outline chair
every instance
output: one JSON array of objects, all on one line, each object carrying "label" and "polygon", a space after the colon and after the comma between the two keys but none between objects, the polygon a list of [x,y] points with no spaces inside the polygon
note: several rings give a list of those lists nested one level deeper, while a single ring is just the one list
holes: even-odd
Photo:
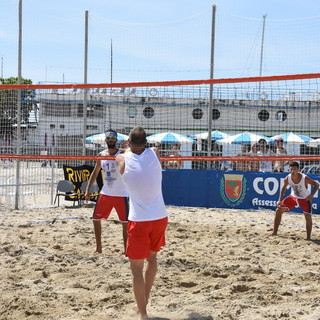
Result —
[{"label": "chair", "polygon": [[[93,194],[99,192],[99,187],[97,183],[95,182],[94,181],[91,185],[89,190],[90,196],[91,198],[92,196],[95,197],[96,195],[97,194]],[[84,195],[86,191],[88,183],[88,181],[83,181],[80,188],[82,194]]]},{"label": "chair", "polygon": [[231,165],[229,161],[220,161],[221,165],[221,169],[224,170],[226,170],[227,171],[232,169]]},{"label": "chair", "polygon": [[67,197],[72,197],[73,203],[74,206],[76,201],[78,202],[78,206],[80,206],[80,198],[78,193],[76,191],[75,193],[75,188],[71,180],[61,180],[58,182],[56,194],[54,202],[55,205],[57,198],[58,200],[58,207],[59,205],[59,200],[60,196],[65,196],[63,197],[69,196]]},{"label": "chair", "polygon": [[[99,187],[97,183],[98,182],[93,182],[90,187],[89,191],[90,195],[90,199],[91,197],[95,197],[97,196],[97,192],[99,192]],[[84,181],[81,185],[80,189],[81,191],[81,195],[84,196],[84,194],[85,194],[88,183],[88,181]]]}]

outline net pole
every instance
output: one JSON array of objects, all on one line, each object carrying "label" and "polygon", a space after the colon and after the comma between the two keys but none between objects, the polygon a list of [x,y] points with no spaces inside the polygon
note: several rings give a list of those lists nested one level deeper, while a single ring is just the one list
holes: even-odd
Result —
[{"label": "net pole", "polygon": [[[19,0],[18,11],[19,30],[18,31],[18,85],[21,85],[22,81],[22,0]],[[21,154],[21,88],[17,92],[18,96],[17,97],[17,149],[17,154]],[[16,177],[15,200],[15,204],[14,206],[17,211],[19,208],[19,197],[20,191],[19,193],[20,185],[20,159],[18,159],[16,163]]]},{"label": "net pole", "polygon": [[[212,143],[211,134],[212,130],[212,126],[213,94],[213,85],[211,82],[210,86],[209,99],[208,121],[208,128],[207,149],[208,147],[207,156],[211,156]],[[216,5],[212,5],[212,17],[211,38],[211,47],[210,68],[210,79],[213,79],[214,75],[214,58],[215,30],[215,23],[216,9]],[[207,163],[207,169],[211,169],[211,163],[209,160]]]},{"label": "net pole", "polygon": [[[84,83],[87,84],[88,70],[88,10],[86,10],[85,13],[85,34],[84,55]],[[83,151],[83,155],[86,155],[85,141],[86,139],[87,118],[87,90],[89,90],[85,88],[84,90],[83,105]],[[85,161],[82,163],[85,164]]]},{"label": "net pole", "polygon": [[[260,61],[260,65],[259,76],[262,77],[263,59],[264,47],[265,29],[266,15],[267,14],[263,15],[263,26],[262,31],[261,46]],[[261,82],[259,82],[259,97],[261,94]]]}]

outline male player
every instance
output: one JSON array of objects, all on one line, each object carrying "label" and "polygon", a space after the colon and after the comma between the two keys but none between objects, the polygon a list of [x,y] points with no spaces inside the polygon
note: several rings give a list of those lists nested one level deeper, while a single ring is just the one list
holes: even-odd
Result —
[{"label": "male player", "polygon": [[[278,229],[281,222],[282,214],[287,211],[291,210],[293,208],[298,204],[302,209],[305,217],[306,223],[307,240],[311,240],[312,222],[312,200],[316,192],[319,188],[319,183],[304,174],[299,172],[299,164],[296,162],[291,162],[289,165],[289,170],[290,174],[284,179],[284,184],[280,192],[279,198],[275,215],[274,223],[273,236],[277,235]],[[286,191],[288,184],[291,188],[291,194],[282,201],[284,195]],[[308,189],[309,184],[313,187],[311,193]]]},{"label": "male player", "polygon": [[[96,253],[102,253],[101,233],[102,235],[101,226],[101,219],[108,219],[112,209],[114,208],[117,212],[119,219],[122,223],[123,231],[123,237],[124,249],[126,249],[127,233],[128,203],[128,194],[122,180],[122,178],[117,168],[116,160],[97,160],[93,171],[89,179],[85,194],[85,199],[90,200],[90,187],[96,179],[102,167],[104,174],[104,183],[96,204],[92,218],[94,226],[94,230],[96,242]],[[111,129],[106,132],[106,142],[108,149],[105,150],[99,153],[99,156],[116,156],[122,152],[116,147],[117,139],[117,132]]]},{"label": "male player", "polygon": [[[168,221],[168,217],[163,198],[161,186],[162,176],[162,170],[157,148],[146,148],[146,133],[142,127],[136,127],[130,131],[129,140],[130,150],[117,156],[116,160],[125,185],[129,194],[130,204],[128,223],[128,237],[126,255],[129,257],[131,270],[133,277],[133,289],[139,313],[139,320],[147,320],[148,318],[146,309],[157,270],[157,253],[165,243],[165,232]],[[145,261],[147,262],[145,272],[143,272]]]}]

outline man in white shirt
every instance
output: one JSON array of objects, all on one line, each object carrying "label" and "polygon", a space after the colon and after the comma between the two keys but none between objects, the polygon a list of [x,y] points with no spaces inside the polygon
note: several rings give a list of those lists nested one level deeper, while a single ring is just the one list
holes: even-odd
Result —
[{"label": "man in white shirt", "polygon": [[[299,164],[296,162],[291,162],[289,165],[289,170],[290,174],[284,179],[284,183],[280,193],[274,220],[274,227],[272,235],[274,236],[277,235],[278,229],[281,222],[282,215],[283,213],[292,209],[298,204],[302,209],[305,217],[306,223],[307,240],[311,240],[312,222],[312,204],[311,202],[316,192],[319,188],[319,183],[304,174],[299,172]],[[288,185],[290,186],[292,191],[291,194],[282,201]],[[308,184],[314,187],[311,192],[308,189]]]},{"label": "man in white shirt", "polygon": [[[122,224],[123,232],[123,238],[124,250],[126,249],[127,233],[127,221],[129,208],[128,207],[128,194],[124,185],[120,174],[117,169],[115,160],[97,160],[93,171],[88,182],[85,194],[85,199],[90,201],[90,187],[102,170],[104,171],[104,183],[96,204],[92,218],[94,226],[94,230],[96,242],[96,248],[95,253],[102,253],[102,244],[101,237],[102,235],[101,220],[107,220],[113,208],[117,211],[118,217]],[[99,156],[116,156],[122,152],[116,147],[117,140],[117,132],[111,129],[106,132],[106,143],[108,147],[107,149],[99,153]]]},{"label": "man in white shirt", "polygon": [[[120,173],[129,195],[129,212],[127,232],[128,236],[126,254],[130,260],[130,265],[133,277],[133,289],[139,314],[139,320],[147,320],[148,318],[146,309],[157,270],[157,254],[165,243],[165,232],[168,221],[168,216],[163,199],[161,183],[162,179],[162,170],[159,155],[157,148],[146,148],[146,133],[142,127],[136,127],[130,131],[129,140],[130,151],[123,154],[118,155],[116,159]],[[147,262],[145,272],[144,271],[145,259]]]},{"label": "man in white shirt", "polygon": [[[261,156],[268,156],[273,155],[273,153],[268,147],[268,145],[266,140],[262,138],[262,139],[259,140],[259,148],[258,155]],[[261,161],[260,162],[260,171],[263,172],[272,172],[272,161],[269,161],[263,160]]]}]

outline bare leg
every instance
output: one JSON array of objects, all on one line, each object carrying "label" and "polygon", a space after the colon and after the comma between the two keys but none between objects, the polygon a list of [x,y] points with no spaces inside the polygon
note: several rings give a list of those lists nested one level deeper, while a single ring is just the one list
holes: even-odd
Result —
[{"label": "bare leg", "polygon": [[124,251],[124,255],[126,252],[127,236],[127,223],[125,222],[122,223],[123,233],[123,239]]},{"label": "bare leg", "polygon": [[148,259],[147,260],[147,264],[145,274],[145,287],[146,303],[148,303],[149,298],[151,290],[153,285],[157,270],[157,252],[151,251],[150,250],[150,255]]},{"label": "bare leg", "polygon": [[133,289],[138,309],[139,313],[139,319],[148,319],[147,317],[146,304],[147,306],[146,290],[146,286],[143,274],[144,260],[145,259],[130,259],[130,265],[133,277]]},{"label": "bare leg", "polygon": [[310,240],[311,239],[312,225],[312,215],[307,213],[304,213],[304,214],[306,221],[306,228],[307,236],[307,240]]},{"label": "bare leg", "polygon": [[98,221],[94,220],[93,222],[94,226],[94,231],[96,242],[96,248],[95,252],[98,253],[102,253],[102,249],[101,236],[102,233],[101,228],[101,222],[99,219]]},{"label": "bare leg", "polygon": [[287,211],[286,210],[285,208],[277,208],[275,214],[274,222],[274,226],[273,233],[270,235],[274,236],[277,235],[278,229],[280,225],[282,217],[283,212]]}]

